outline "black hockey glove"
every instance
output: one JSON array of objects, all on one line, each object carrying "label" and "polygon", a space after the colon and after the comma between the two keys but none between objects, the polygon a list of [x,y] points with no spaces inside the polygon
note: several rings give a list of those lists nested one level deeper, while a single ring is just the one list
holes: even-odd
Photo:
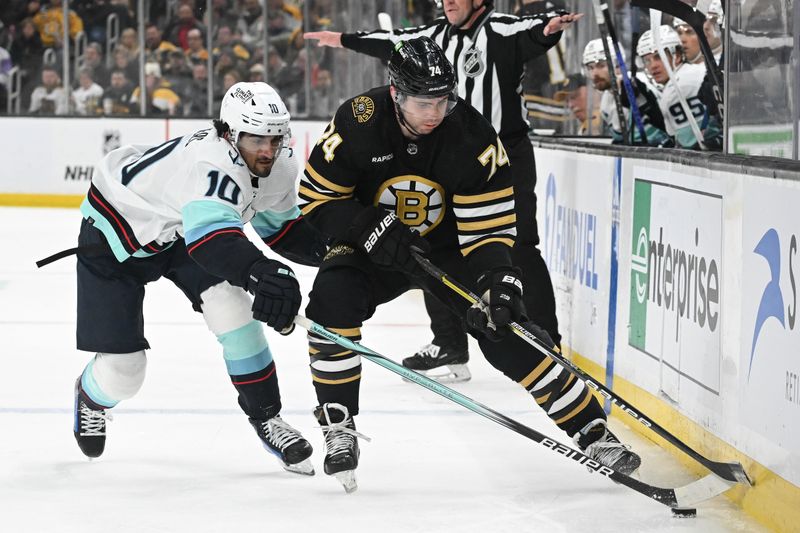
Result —
[{"label": "black hockey glove", "polygon": [[364,210],[354,221],[350,229],[351,240],[367,253],[374,264],[382,268],[397,270],[412,276],[420,276],[423,272],[411,253],[411,246],[423,252],[429,251],[430,247],[426,240],[399,220],[395,213],[381,208],[371,207]]},{"label": "black hockey glove", "polygon": [[467,310],[466,320],[469,327],[483,334],[491,340],[498,341],[504,337],[507,331],[506,326],[512,321],[519,322],[525,314],[524,304],[522,299],[523,291],[522,284],[519,278],[521,271],[517,268],[497,268],[486,272],[478,278],[478,287],[483,299],[481,304],[475,304]]},{"label": "black hockey glove", "polygon": [[255,296],[252,308],[254,318],[267,324],[282,334],[287,335],[293,331],[294,327],[293,321],[299,310],[302,299],[298,282],[291,268],[277,261],[265,259],[257,262],[251,267],[248,277],[247,290]]}]

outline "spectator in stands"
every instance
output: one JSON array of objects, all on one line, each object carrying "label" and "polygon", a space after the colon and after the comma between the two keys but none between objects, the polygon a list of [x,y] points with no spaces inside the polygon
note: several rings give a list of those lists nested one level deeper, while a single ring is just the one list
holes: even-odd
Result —
[{"label": "spectator in stands", "polygon": [[287,64],[279,52],[274,48],[270,50],[268,57],[268,64],[270,84],[286,99],[288,106],[293,102],[296,107],[296,99],[290,100],[289,98],[301,89],[304,77],[304,72],[299,72],[297,68]]},{"label": "spectator in stands", "polygon": [[[213,15],[212,18],[214,26],[211,30],[213,35],[217,35],[222,27],[226,25],[229,29],[236,26],[238,18],[237,11],[231,3],[231,0],[213,0],[211,11]],[[208,25],[208,19],[206,19],[206,25]]]},{"label": "spectator in stands", "polygon": [[291,31],[298,27],[302,24],[303,15],[301,9],[297,6],[284,0],[267,0],[268,17],[280,17],[284,19],[284,26],[288,28]]},{"label": "spectator in stands", "polygon": [[117,47],[123,47],[128,54],[129,60],[132,63],[138,62],[139,58],[139,47],[138,32],[133,28],[126,28],[121,33],[119,42]]},{"label": "spectator in stands", "polygon": [[28,13],[29,0],[4,0],[0,9],[0,24],[4,24],[7,26],[15,26],[25,18],[32,17],[39,8],[38,6],[33,13]]},{"label": "spectator in stands", "polygon": [[248,81],[251,82],[265,82],[265,69],[263,65],[258,63],[250,67]]},{"label": "spectator in stands", "polygon": [[[63,36],[64,27],[63,22],[63,11],[62,0],[50,0],[50,6],[42,10],[33,17],[33,21],[40,35],[42,42],[45,47],[61,47]],[[68,24],[69,34],[73,40],[76,35],[84,30],[83,21],[73,10],[69,10],[68,15],[69,20]]]},{"label": "spectator in stands", "polygon": [[223,76],[231,70],[237,70],[240,78],[245,69],[243,68],[244,62],[238,59],[236,55],[231,48],[225,48],[221,49],[215,59],[214,67],[215,85],[217,87],[221,86]]},{"label": "spectator in stands", "polygon": [[[570,110],[572,114],[579,122],[579,135],[608,135],[609,132],[603,130],[603,125],[600,117],[599,102],[596,101],[590,106],[586,81],[585,77],[580,74],[571,74],[554,95],[554,99],[560,102],[564,102]],[[592,110],[590,119],[589,112],[590,107]]]},{"label": "spectator in stands", "polygon": [[208,116],[208,102],[207,98],[208,90],[208,76],[207,65],[204,63],[197,63],[192,68],[192,79],[190,87],[186,94],[187,100],[184,100],[184,114],[187,116]]},{"label": "spectator in stands", "polygon": [[132,83],[138,84],[139,76],[139,72],[138,61],[131,62],[127,51],[124,47],[116,47],[113,53],[113,69],[120,69],[125,71],[127,79],[132,81]]},{"label": "spectator in stands", "polygon": [[[158,63],[145,63],[146,104],[146,115],[163,115],[174,116],[178,115],[181,110],[181,101],[179,96],[171,87],[167,80],[162,79],[161,69]],[[139,100],[139,87],[136,87],[131,95],[132,107],[138,108]]]},{"label": "spectator in stands", "polygon": [[20,68],[22,99],[21,103],[23,108],[27,109],[30,104],[30,95],[37,82],[42,63],[42,56],[44,49],[40,36],[33,23],[32,19],[26,18],[20,23],[19,31],[10,48],[10,52],[13,63]]},{"label": "spectator in stands", "polygon": [[108,17],[114,14],[119,22],[119,28],[133,27],[136,22],[126,2],[118,4],[110,0],[70,0],[70,6],[74,8],[83,21],[84,25],[84,31],[87,35],[88,40],[105,44],[107,39],[106,32],[106,25]]},{"label": "spectator in stands", "polygon": [[163,78],[168,82],[170,87],[178,94],[183,96],[187,95],[191,84],[192,76],[192,67],[183,51],[178,49],[169,53],[167,60],[162,70]]},{"label": "spectator in stands", "polygon": [[208,60],[208,52],[203,45],[203,36],[199,29],[193,29],[188,32],[187,37],[189,47],[185,51],[186,57],[190,64],[194,65],[195,64],[205,62]]},{"label": "spectator in stands", "polygon": [[283,36],[285,37],[293,33],[295,30],[300,29],[300,22],[287,12],[279,9],[274,10],[270,9],[267,15],[268,23],[268,30],[271,40],[273,37],[279,39]]},{"label": "spectator in stands", "polygon": [[61,86],[61,77],[53,66],[48,65],[43,67],[41,75],[41,80],[42,84],[33,91],[29,110],[31,114],[46,115],[64,115],[69,112],[67,98],[65,90]]},{"label": "spectator in stands", "polygon": [[158,63],[163,67],[166,62],[168,53],[179,49],[171,42],[163,40],[163,35],[161,30],[156,24],[148,23],[145,29],[146,62],[154,62]]},{"label": "spectator in stands", "polygon": [[102,87],[93,80],[93,70],[89,67],[81,67],[78,73],[78,87],[72,93],[75,111],[79,115],[95,115],[100,112],[102,99],[104,92]]},{"label": "spectator in stands", "polygon": [[165,31],[168,40],[185,50],[189,49],[188,34],[190,30],[195,29],[200,30],[201,34],[205,35],[205,26],[196,19],[191,6],[186,3],[179,5],[176,12],[177,18],[168,25]]},{"label": "spectator in stands", "polygon": [[243,8],[237,23],[237,29],[241,35],[242,42],[249,47],[257,47],[262,44],[264,36],[264,23],[263,10],[259,0],[243,0]]},{"label": "spectator in stands", "polygon": [[106,115],[119,114],[126,115],[131,113],[131,96],[133,87],[126,76],[125,70],[121,69],[113,70],[110,77],[110,86],[104,91],[103,100],[103,110]]},{"label": "spectator in stands", "polygon": [[98,42],[93,42],[86,46],[84,53],[84,59],[83,66],[90,67],[93,72],[93,79],[99,84],[105,88],[109,82],[109,73],[105,66],[103,59],[103,52],[102,47]]},{"label": "spectator in stands", "polygon": [[247,47],[242,44],[241,41],[234,36],[234,26],[224,25],[219,26],[216,36],[215,46],[213,50],[214,57],[218,56],[222,48],[229,48],[238,59],[244,62],[248,62],[251,58],[251,54]]},{"label": "spectator in stands", "polygon": [[242,77],[237,70],[230,70],[223,76],[222,93],[225,94],[227,93],[228,89],[236,83],[242,81]]}]

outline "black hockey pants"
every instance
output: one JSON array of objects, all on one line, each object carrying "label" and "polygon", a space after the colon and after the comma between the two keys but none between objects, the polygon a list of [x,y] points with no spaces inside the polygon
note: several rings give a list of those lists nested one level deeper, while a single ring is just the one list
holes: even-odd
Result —
[{"label": "black hockey pants", "polygon": [[[340,244],[333,249],[318,271],[305,314],[319,324],[355,341],[361,340],[361,325],[373,315],[377,306],[390,301],[409,289],[423,285],[457,314],[459,321],[469,307],[468,302],[432,278],[411,280],[401,273],[376,269],[364,254]],[[584,384],[515,335],[509,334],[499,342],[492,342],[481,336],[478,340],[482,352],[491,365],[525,388],[560,427],[571,436],[593,420],[605,417],[602,407]],[[310,334],[309,339],[312,379],[319,403],[335,402],[345,405],[353,416],[358,413],[361,370],[360,356],[324,339]],[[451,266],[450,274],[474,291],[475,287],[465,261],[455,254],[443,263]],[[532,291],[527,291],[524,298],[527,306],[532,304]]]}]

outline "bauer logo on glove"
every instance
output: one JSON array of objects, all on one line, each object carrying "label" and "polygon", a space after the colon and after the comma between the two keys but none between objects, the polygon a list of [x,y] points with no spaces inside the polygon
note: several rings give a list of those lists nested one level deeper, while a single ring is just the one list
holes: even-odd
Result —
[{"label": "bauer logo on glove", "polygon": [[373,247],[392,222],[398,218],[394,212],[388,212],[378,224],[370,233],[363,246],[366,252],[371,253]]}]

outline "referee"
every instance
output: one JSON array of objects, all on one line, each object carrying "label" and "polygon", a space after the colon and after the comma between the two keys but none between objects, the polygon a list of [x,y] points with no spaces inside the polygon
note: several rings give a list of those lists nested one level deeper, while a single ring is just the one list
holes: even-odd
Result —
[{"label": "referee", "polygon": [[[304,33],[304,38],[318,41],[318,46],[343,47],[385,60],[389,58],[396,42],[426,35],[440,45],[455,68],[458,80],[458,95],[478,110],[493,125],[506,149],[512,170],[517,222],[517,241],[512,253],[514,264],[522,267],[522,280],[526,291],[533,291],[536,308],[527,310],[530,319],[548,332],[556,345],[560,345],[553,289],[548,270],[537,246],[539,242],[536,214],[536,199],[534,191],[536,178],[533,148],[528,138],[530,125],[527,121],[521,85],[525,62],[546,52],[560,40],[562,30],[584,15],[560,11],[520,17],[495,12],[492,0],[443,0],[444,16],[426,25],[411,28],[350,33],[324,31]],[[465,381],[471,377],[465,364],[468,360],[467,337],[461,322],[449,309],[425,293],[425,304],[430,317],[434,341],[403,361],[403,366],[427,373],[444,381]],[[443,263],[442,267],[446,272],[449,266]],[[445,366],[449,372],[440,373]]]}]

